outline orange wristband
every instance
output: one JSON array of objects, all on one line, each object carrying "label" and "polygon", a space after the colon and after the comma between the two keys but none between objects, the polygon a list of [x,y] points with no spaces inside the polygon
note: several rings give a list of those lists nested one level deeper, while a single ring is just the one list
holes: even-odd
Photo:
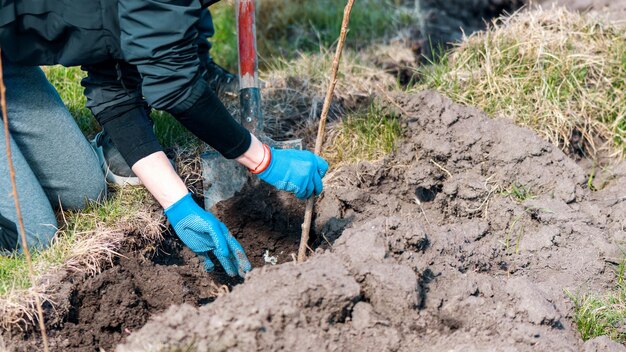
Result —
[{"label": "orange wristband", "polygon": [[264,154],[263,158],[259,165],[253,169],[249,169],[250,172],[254,174],[259,174],[266,170],[269,165],[270,165],[271,159],[271,151],[269,147],[265,144],[263,144]]}]

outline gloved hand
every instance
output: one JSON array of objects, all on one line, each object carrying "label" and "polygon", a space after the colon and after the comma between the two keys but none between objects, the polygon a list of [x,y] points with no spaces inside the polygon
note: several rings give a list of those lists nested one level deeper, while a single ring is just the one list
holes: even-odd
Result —
[{"label": "gloved hand", "polygon": [[208,252],[212,252],[230,277],[238,274],[243,278],[245,273],[250,271],[252,267],[242,247],[229,232],[225,225],[214,216],[197,205],[189,193],[174,204],[165,209],[165,214],[178,236],[191,250],[205,259],[205,269],[209,272],[214,269],[214,265],[208,256]]},{"label": "gloved hand", "polygon": [[257,172],[258,177],[264,181],[272,185],[278,189],[294,193],[299,199],[307,199],[314,193],[319,196],[323,189],[322,179],[328,169],[328,163],[322,158],[309,151],[297,150],[283,150],[271,148],[264,146],[266,153],[266,158],[269,157],[269,164],[260,166],[263,171]]}]

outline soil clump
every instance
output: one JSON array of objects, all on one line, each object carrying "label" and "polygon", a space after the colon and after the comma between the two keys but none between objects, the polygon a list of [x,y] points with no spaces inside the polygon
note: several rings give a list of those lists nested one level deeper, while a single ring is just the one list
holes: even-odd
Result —
[{"label": "soil clump", "polygon": [[[613,180],[602,191],[592,192],[586,188],[587,175],[574,161],[527,129],[517,126],[505,119],[493,120],[477,109],[458,105],[435,92],[424,92],[417,95],[398,95],[395,99],[405,130],[405,138],[391,156],[378,162],[346,166],[327,176],[325,192],[317,207],[316,229],[332,246],[299,265],[288,263],[254,270],[243,284],[236,286],[231,293],[199,308],[186,304],[171,306],[165,313],[157,315],[116,349],[120,352],[194,347],[198,351],[239,351],[260,350],[459,351],[576,351],[605,343],[599,340],[585,347],[572,320],[572,304],[566,292],[574,294],[613,287],[617,266],[623,257],[618,247],[626,242],[626,188],[626,163],[615,166]],[[512,184],[530,191],[523,197],[512,191]]]}]

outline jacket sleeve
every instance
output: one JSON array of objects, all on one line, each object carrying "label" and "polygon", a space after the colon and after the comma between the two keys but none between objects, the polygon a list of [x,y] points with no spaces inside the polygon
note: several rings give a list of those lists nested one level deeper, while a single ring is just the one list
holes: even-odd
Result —
[{"label": "jacket sleeve", "polygon": [[149,108],[143,99],[140,88],[141,79],[135,68],[122,62],[109,61],[81,67],[87,72],[87,77],[80,83],[85,87],[86,105],[92,112],[98,122],[109,135],[122,156],[131,167],[138,161],[151,154],[163,150],[153,131],[152,122],[149,117]]},{"label": "jacket sleeve", "polygon": [[175,114],[181,113],[193,106],[205,89],[206,82],[201,77],[201,67],[195,42],[197,35],[197,26],[201,13],[201,3],[197,0],[119,0],[119,10],[121,37],[121,48],[126,61],[137,66],[142,78],[142,89],[144,97],[152,107]]},{"label": "jacket sleeve", "polygon": [[198,49],[196,43],[198,35],[197,30],[202,11],[200,0],[119,0],[119,9],[122,49],[126,61],[137,67],[142,79],[141,87],[143,95],[151,107],[169,112],[189,130],[228,158],[237,158],[249,148],[251,138],[250,133],[238,123],[234,119],[211,90],[202,75],[203,69],[198,58]]}]

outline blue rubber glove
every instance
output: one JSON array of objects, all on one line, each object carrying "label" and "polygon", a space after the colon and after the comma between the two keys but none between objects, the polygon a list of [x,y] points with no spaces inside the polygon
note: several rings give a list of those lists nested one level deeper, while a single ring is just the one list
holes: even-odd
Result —
[{"label": "blue rubber glove", "polygon": [[328,163],[322,158],[309,151],[297,150],[283,150],[270,148],[271,159],[267,168],[262,172],[258,174],[259,178],[272,185],[278,189],[294,193],[299,199],[307,199],[314,193],[319,196],[323,189],[322,179],[328,170]]},{"label": "blue rubber glove", "polygon": [[191,250],[205,259],[205,268],[208,273],[214,269],[214,265],[208,256],[208,252],[212,252],[230,277],[238,274],[242,277],[253,268],[242,247],[229,232],[225,225],[214,216],[197,205],[189,193],[174,204],[165,209],[165,214],[178,236]]}]

